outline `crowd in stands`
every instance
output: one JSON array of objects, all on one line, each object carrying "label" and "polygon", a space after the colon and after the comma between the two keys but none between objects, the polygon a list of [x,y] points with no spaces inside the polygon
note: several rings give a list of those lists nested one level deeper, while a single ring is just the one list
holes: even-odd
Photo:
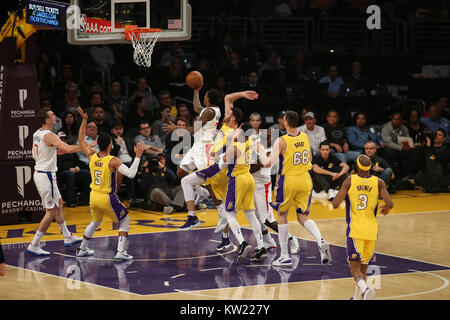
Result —
[{"label": "crowd in stands", "polygon": [[[236,103],[244,112],[245,120],[250,121],[254,130],[269,129],[272,137],[281,135],[284,130],[281,120],[287,108],[302,114],[299,130],[308,135],[313,153],[314,196],[332,199],[343,180],[353,170],[356,157],[363,153],[372,158],[372,172],[386,182],[390,192],[420,186],[427,192],[448,192],[449,180],[449,106],[447,92],[428,101],[426,111],[409,107],[401,111],[391,110],[390,115],[381,110],[369,110],[361,106],[352,109],[339,102],[350,94],[354,97],[368,97],[378,81],[366,71],[362,61],[356,57],[348,64],[329,63],[317,69],[307,63],[307,58],[301,49],[289,55],[264,45],[255,34],[245,35],[245,42],[239,41],[230,33],[219,34],[215,26],[209,26],[195,52],[187,52],[181,41],[157,44],[151,69],[138,69],[132,62],[130,45],[108,45],[80,47],[67,45],[61,52],[61,64],[51,58],[46,50],[52,48],[46,36],[42,36],[37,68],[41,101],[41,107],[51,107],[58,118],[54,131],[69,144],[77,144],[80,119],[76,109],[80,106],[89,114],[86,140],[94,145],[99,133],[108,132],[113,138],[113,153],[127,165],[133,161],[135,144],[142,141],[148,146],[137,177],[131,180],[124,177],[121,188],[127,191],[122,196],[138,207],[144,198],[143,206],[157,211],[170,205],[175,210],[183,210],[184,202],[180,197],[180,182],[176,174],[178,161],[193,143],[194,122],[198,116],[192,108],[192,90],[185,85],[185,75],[192,70],[199,70],[204,76],[203,96],[208,89],[217,89],[223,96],[233,91],[253,90],[259,93],[259,99],[254,101],[240,101]],[[305,12],[334,13],[350,6],[354,12],[361,12],[369,1],[278,1],[262,0],[240,1],[223,1],[223,15],[231,15],[239,9],[248,8],[248,16],[274,15],[285,16],[300,16]],[[84,204],[88,201],[89,175],[87,158],[81,153],[73,156],[58,156],[58,177],[68,207]],[[397,15],[444,17],[446,1],[406,1],[378,1],[388,14]],[[89,64],[103,71],[104,78],[92,76],[88,83],[79,77],[81,64]],[[299,84],[287,99],[287,91],[282,91],[284,105],[272,98],[281,94],[276,91],[280,83]],[[302,103],[296,89],[309,93],[321,103]],[[261,112],[263,102],[268,107]],[[209,10],[195,12],[200,15]],[[382,115],[376,120],[373,114]],[[181,143],[184,148],[176,148]]]}]

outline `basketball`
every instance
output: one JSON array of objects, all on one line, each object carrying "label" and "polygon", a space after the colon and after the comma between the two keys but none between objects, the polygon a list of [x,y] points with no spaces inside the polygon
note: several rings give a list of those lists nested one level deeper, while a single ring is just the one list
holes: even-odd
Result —
[{"label": "basketball", "polygon": [[196,89],[202,86],[203,84],[203,77],[201,73],[197,71],[191,71],[186,77],[186,84],[192,89]]}]

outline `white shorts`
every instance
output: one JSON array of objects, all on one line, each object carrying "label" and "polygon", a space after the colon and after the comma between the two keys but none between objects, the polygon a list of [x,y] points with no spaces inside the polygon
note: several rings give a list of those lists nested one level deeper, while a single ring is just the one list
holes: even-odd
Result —
[{"label": "white shorts", "polygon": [[272,200],[272,196],[271,181],[266,184],[256,184],[255,189],[255,196],[254,194],[256,213],[259,217],[261,222],[264,223],[265,220],[272,222],[276,220],[273,217],[273,209],[269,204]]},{"label": "white shorts", "polygon": [[56,173],[52,172],[35,171],[33,176],[34,182],[41,198],[41,202],[44,209],[51,209],[55,207],[55,205],[59,207],[59,200],[61,197],[57,184]]},{"label": "white shorts", "polygon": [[210,165],[211,161],[211,151],[213,147],[213,143],[194,143],[193,147],[189,151],[183,158],[180,164],[180,168],[187,172],[191,172],[197,170],[201,170],[206,168]]}]

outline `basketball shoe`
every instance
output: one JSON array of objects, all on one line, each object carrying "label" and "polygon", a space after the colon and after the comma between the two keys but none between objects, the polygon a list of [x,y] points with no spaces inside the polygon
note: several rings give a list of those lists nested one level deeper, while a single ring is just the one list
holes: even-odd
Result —
[{"label": "basketball shoe", "polygon": [[231,239],[222,237],[222,242],[217,246],[216,251],[221,252],[229,248],[233,247],[233,242],[232,244],[230,240]]},{"label": "basketball shoe", "polygon": [[90,256],[94,255],[94,253],[95,251],[88,248],[84,249],[78,248],[76,250],[76,256],[79,257]]},{"label": "basketball shoe", "polygon": [[243,262],[246,257],[251,253],[252,247],[245,241],[244,241],[240,244],[239,249],[238,257],[237,258],[238,262]]},{"label": "basketball shoe", "polygon": [[201,224],[197,216],[188,216],[188,217],[184,225],[177,230],[183,231],[186,230],[191,230],[192,228],[199,227]]},{"label": "basketball shoe", "polygon": [[70,237],[64,237],[64,246],[66,247],[71,246],[82,241],[82,238],[77,236],[72,233]]},{"label": "basketball shoe", "polygon": [[321,259],[321,263],[323,264],[327,264],[331,263],[332,259],[331,254],[329,249],[329,245],[326,241],[322,239],[319,245]]},{"label": "basketball shoe", "polygon": [[286,257],[281,256],[280,257],[272,262],[272,266],[279,267],[288,267],[292,266],[292,260],[290,256],[284,256]]},{"label": "basketball shoe", "polygon": [[30,243],[26,251],[28,253],[38,256],[46,256],[50,255],[50,252],[44,250],[40,247],[40,243],[36,245],[34,245]]}]

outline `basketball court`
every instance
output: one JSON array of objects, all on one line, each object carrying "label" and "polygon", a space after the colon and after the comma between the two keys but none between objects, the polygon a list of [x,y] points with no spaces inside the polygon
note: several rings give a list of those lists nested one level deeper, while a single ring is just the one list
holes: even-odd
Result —
[{"label": "basketball court", "polygon": [[[213,209],[201,211],[198,216],[203,223],[201,227],[190,231],[176,230],[185,222],[186,213],[175,213],[170,215],[142,210],[130,210],[130,238],[128,252],[135,257],[135,261],[123,262],[112,259],[117,242],[117,230],[115,225],[106,219],[97,231],[90,245],[96,252],[93,257],[75,258],[75,247],[64,247],[57,225],[52,225],[43,238],[44,249],[52,252],[50,257],[40,258],[24,253],[33,236],[38,224],[0,226],[0,234],[7,263],[7,277],[1,280],[0,299],[22,299],[26,293],[27,299],[100,299],[235,300],[304,300],[346,300],[353,295],[354,281],[350,275],[346,259],[345,214],[343,207],[333,211],[328,201],[315,199],[312,204],[311,217],[316,220],[324,238],[330,242],[333,261],[328,265],[321,265],[317,245],[296,220],[294,211],[289,213],[290,231],[299,239],[301,248],[299,255],[294,255],[294,265],[290,268],[273,268],[270,263],[280,252],[272,251],[264,262],[239,264],[236,260],[237,247],[219,255],[215,249],[221,237],[213,232],[217,222],[217,211]],[[416,191],[400,192],[393,196],[395,207],[388,216],[379,216],[379,237],[376,248],[376,261],[368,270],[369,282],[376,289],[376,299],[384,300],[391,299],[445,300],[450,298],[450,256],[446,253],[450,243],[450,195],[436,195],[426,194]],[[88,207],[65,208],[66,220],[70,230],[79,236],[90,221]],[[254,245],[252,230],[243,213],[239,213],[238,217],[245,237]]]},{"label": "basketball court", "polygon": [[[130,210],[129,253],[136,258],[132,261],[118,261],[113,258],[117,242],[118,226],[105,219],[89,245],[96,252],[93,257],[75,257],[76,246],[64,247],[58,224],[52,224],[42,239],[44,249],[51,252],[50,257],[38,257],[25,253],[39,223],[0,226],[0,237],[7,265],[7,276],[0,279],[0,300],[38,299],[57,300],[268,300],[346,300],[353,296],[355,283],[349,272],[346,253],[346,224],[344,206],[334,211],[329,201],[313,199],[310,217],[316,221],[324,239],[329,242],[333,261],[327,265],[321,265],[317,244],[298,222],[294,210],[289,213],[290,232],[299,239],[301,249],[299,255],[293,255],[294,265],[289,268],[272,267],[271,262],[280,255],[278,250],[270,251],[267,259],[260,263],[238,263],[236,240],[231,236],[236,246],[228,252],[218,253],[215,248],[220,242],[220,234],[214,233],[218,218],[217,210],[211,208],[197,213],[202,223],[201,227],[188,231],[177,231],[185,222],[187,212],[166,215],[160,212]],[[399,192],[393,196],[394,208],[388,216],[379,216],[379,238],[376,245],[376,261],[368,269],[368,284],[376,290],[376,299],[383,300],[446,300],[450,299],[450,256],[447,251],[450,246],[450,194],[428,194],[414,190]],[[124,29],[133,25],[140,28],[135,34],[148,40],[157,35],[159,41],[188,41],[191,36],[191,8],[186,0],[155,1],[145,0],[72,0],[67,13],[67,42],[74,45],[131,44]],[[91,219],[88,206],[64,209],[68,230],[81,237]],[[239,212],[238,220],[249,243],[255,244],[252,231],[244,213]],[[272,236],[278,244],[277,234]],[[27,98],[21,95],[21,103]],[[147,63],[151,56],[145,56]]]}]

